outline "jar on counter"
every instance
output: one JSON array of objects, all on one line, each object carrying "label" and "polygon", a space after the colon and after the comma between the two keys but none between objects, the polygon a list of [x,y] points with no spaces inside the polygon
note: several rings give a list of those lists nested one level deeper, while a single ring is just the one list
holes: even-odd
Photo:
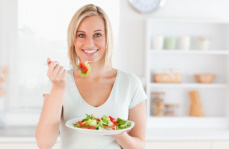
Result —
[{"label": "jar on counter", "polygon": [[165,116],[177,116],[177,111],[179,107],[179,105],[177,104],[165,104]]},{"label": "jar on counter", "polygon": [[152,92],[151,95],[151,115],[156,116],[163,116],[164,114],[164,97],[165,93],[163,92]]}]

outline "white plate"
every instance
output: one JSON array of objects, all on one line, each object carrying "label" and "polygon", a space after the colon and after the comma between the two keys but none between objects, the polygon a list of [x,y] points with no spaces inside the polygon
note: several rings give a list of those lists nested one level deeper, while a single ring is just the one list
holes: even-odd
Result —
[{"label": "white plate", "polygon": [[128,119],[128,122],[131,122],[131,126],[128,127],[124,129],[118,130],[96,130],[86,129],[74,127],[74,125],[73,124],[79,121],[80,121],[86,117],[82,117],[84,118],[76,118],[69,120],[65,123],[66,126],[70,128],[78,131],[82,133],[94,135],[108,135],[117,134],[121,133],[125,131],[133,128],[135,124],[133,121],[129,121]]}]

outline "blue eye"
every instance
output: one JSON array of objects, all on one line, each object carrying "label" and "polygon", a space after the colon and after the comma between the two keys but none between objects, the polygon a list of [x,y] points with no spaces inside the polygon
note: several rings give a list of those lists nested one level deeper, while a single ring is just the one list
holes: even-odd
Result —
[{"label": "blue eye", "polygon": [[103,35],[99,34],[95,34],[95,37],[101,37]]},{"label": "blue eye", "polygon": [[83,34],[79,34],[78,37],[83,38],[86,36]]}]

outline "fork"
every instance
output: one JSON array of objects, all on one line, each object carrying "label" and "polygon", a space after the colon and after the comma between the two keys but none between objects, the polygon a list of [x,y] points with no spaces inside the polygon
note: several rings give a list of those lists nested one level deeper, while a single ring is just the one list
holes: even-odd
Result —
[{"label": "fork", "polygon": [[[75,68],[70,66],[62,65],[60,66],[70,68],[76,70],[84,69],[82,68]],[[46,65],[48,64],[43,64]]]}]

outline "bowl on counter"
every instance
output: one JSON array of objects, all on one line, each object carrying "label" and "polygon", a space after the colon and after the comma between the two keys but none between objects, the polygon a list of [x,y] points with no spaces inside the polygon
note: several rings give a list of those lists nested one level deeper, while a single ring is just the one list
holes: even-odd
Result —
[{"label": "bowl on counter", "polygon": [[215,78],[215,74],[196,74],[194,75],[197,82],[200,83],[212,83],[213,82]]}]

